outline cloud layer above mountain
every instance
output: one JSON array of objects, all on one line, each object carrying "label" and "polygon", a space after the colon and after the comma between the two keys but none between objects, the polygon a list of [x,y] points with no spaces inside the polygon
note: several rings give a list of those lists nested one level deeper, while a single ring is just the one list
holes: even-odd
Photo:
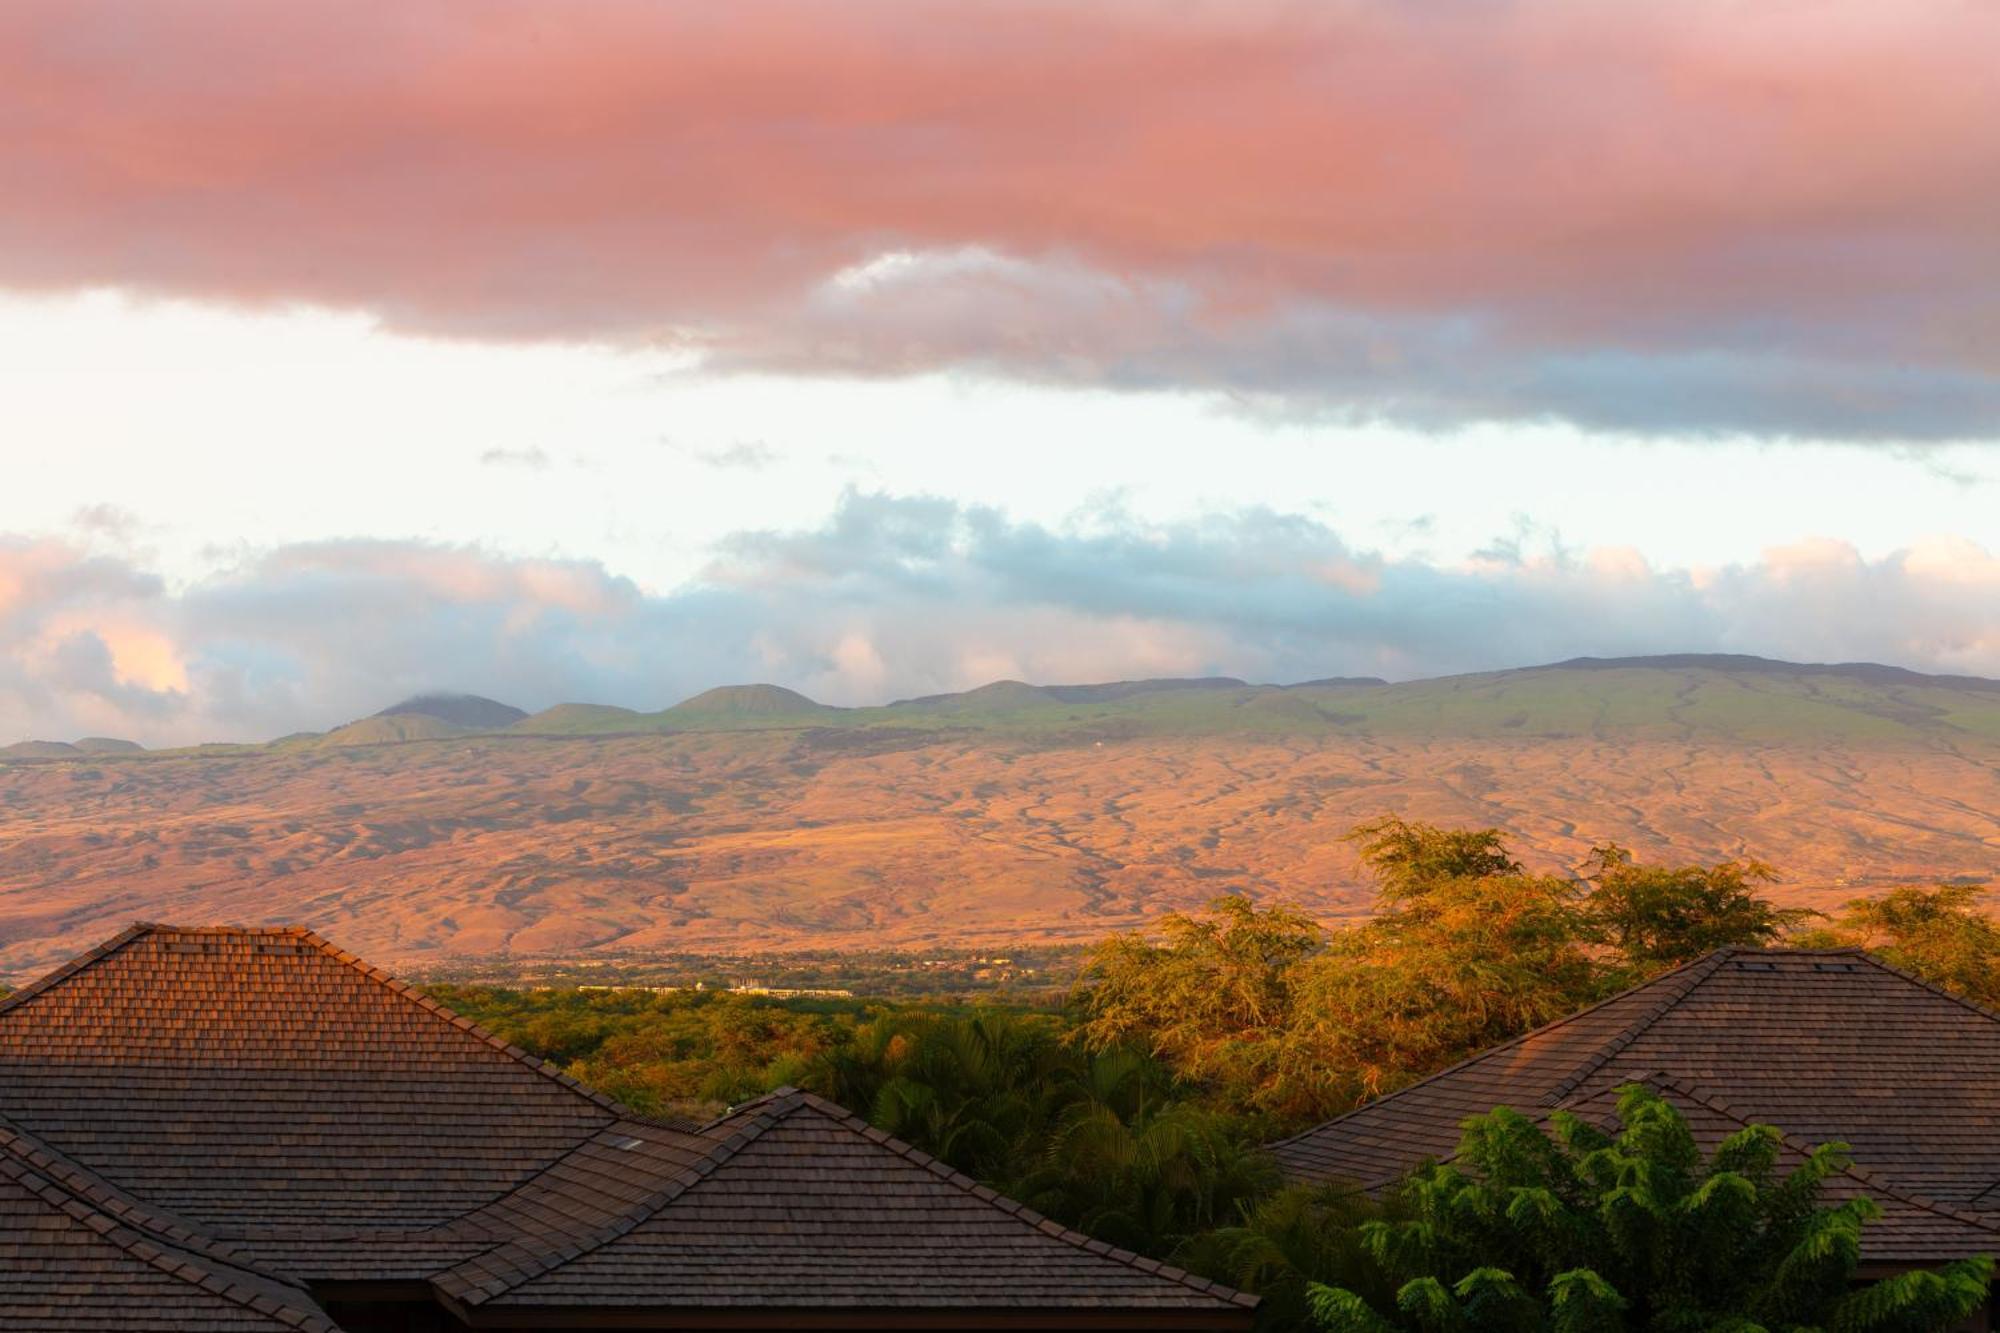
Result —
[{"label": "cloud layer above mountain", "polygon": [[2000,417],[2000,9],[1958,0],[1610,5],[1561,0],[1143,3],[1139,0],[684,4],[639,0],[443,0],[430,4],[15,0],[0,23],[0,286],[43,291],[103,285],[244,303],[299,302],[370,311],[396,328],[495,339],[573,339],[694,349],[709,366],[877,376],[956,366],[1033,381],[1222,392],[1251,408],[1423,423],[1560,418],[1615,431],[1913,440],[1993,436]]},{"label": "cloud layer above mountain", "polygon": [[1816,541],[1768,551],[1756,563],[1697,571],[1655,569],[1629,550],[1523,551],[1508,543],[1464,565],[1440,566],[1360,551],[1314,520],[1254,510],[1161,526],[1106,512],[1062,528],[1016,522],[997,512],[942,500],[854,494],[819,528],[739,534],[721,547],[701,580],[653,594],[591,562],[509,558],[466,548],[411,543],[327,542],[271,550],[188,588],[175,590],[140,564],[49,541],[0,541],[0,740],[112,734],[158,743],[261,738],[339,723],[424,688],[465,689],[534,708],[569,699],[658,708],[714,684],[769,679],[839,703],[866,703],[1014,677],[1049,682],[1218,673],[1281,681],[1339,674],[1425,675],[1527,664],[1579,655],[1725,650],[1809,660],[1874,660],[1945,672],[2000,675],[2000,557],[1968,541],[1942,540],[1870,561],[1842,542]]}]

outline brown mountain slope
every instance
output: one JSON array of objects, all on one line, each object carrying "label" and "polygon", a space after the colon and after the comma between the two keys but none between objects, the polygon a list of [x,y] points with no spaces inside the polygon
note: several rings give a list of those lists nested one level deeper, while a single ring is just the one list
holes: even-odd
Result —
[{"label": "brown mountain slope", "polygon": [[1329,917],[1354,912],[1367,895],[1340,832],[1378,813],[1508,828],[1537,866],[1572,865],[1594,840],[1617,839],[1647,857],[1761,856],[1785,870],[1780,897],[1820,905],[1893,881],[2000,876],[2000,745],[1973,735],[1935,744],[1739,743],[1665,738],[1172,735],[1097,740],[929,727],[856,731],[822,728],[579,738],[487,736],[379,746],[0,764],[0,971],[18,979],[136,920],[305,923],[384,963],[414,968],[455,955],[804,946],[869,946],[1091,939],[1236,887],[1285,896]]}]

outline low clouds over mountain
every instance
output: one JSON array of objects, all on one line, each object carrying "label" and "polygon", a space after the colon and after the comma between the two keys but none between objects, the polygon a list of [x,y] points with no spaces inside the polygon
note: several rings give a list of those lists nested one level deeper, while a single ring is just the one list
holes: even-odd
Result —
[{"label": "low clouds over mountain", "polygon": [[423,688],[460,688],[532,708],[572,699],[656,708],[718,683],[769,679],[835,703],[874,702],[1014,677],[1052,681],[1221,673],[1278,681],[1339,674],[1430,675],[1592,655],[1721,650],[1806,660],[1866,659],[1943,672],[2000,675],[2000,557],[1970,541],[1942,538],[1871,561],[1837,540],[1770,548],[1757,562],[1702,570],[1656,569],[1629,550],[1523,552],[1505,544],[1465,564],[1441,565],[1369,552],[1312,519],[1256,509],[1161,525],[1106,511],[1061,527],[1019,522],[995,510],[930,498],[854,493],[820,527],[739,533],[717,547],[702,578],[676,589],[647,590],[592,561],[515,558],[471,548],[407,542],[329,541],[271,549],[184,587],[173,587],[134,556],[108,557],[50,540],[0,540],[0,740],[124,734],[153,744],[266,737],[339,723]]}]

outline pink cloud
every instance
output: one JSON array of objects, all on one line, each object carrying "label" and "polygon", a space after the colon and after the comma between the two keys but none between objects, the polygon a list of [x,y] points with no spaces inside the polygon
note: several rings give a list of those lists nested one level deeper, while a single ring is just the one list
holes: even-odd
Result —
[{"label": "pink cloud", "polygon": [[[33,290],[109,284],[244,302],[301,301],[368,310],[399,327],[478,337],[686,341],[728,364],[875,374],[968,363],[1010,374],[1324,397],[1362,410],[1442,419],[1563,414],[1590,423],[1924,435],[1978,433],[2000,413],[2000,79],[2000,9],[1948,0],[1747,6],[1715,0],[1645,6],[1530,0],[1507,3],[1016,3],[680,4],[632,0],[307,3],[16,0],[0,22],[0,283]],[[903,280],[828,297],[836,274],[868,273],[885,254],[915,257]]]}]

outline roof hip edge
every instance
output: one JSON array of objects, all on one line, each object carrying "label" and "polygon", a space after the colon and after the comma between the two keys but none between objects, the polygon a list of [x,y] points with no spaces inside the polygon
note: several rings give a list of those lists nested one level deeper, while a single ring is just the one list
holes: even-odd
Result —
[{"label": "roof hip edge", "polygon": [[1431,1074],[1364,1102],[1307,1128],[1263,1145],[1267,1151],[1275,1151],[1287,1145],[1306,1140],[1350,1118],[1388,1103],[1543,1035],[1577,1022],[1644,989],[1660,985],[1696,968],[1712,967],[1733,953],[1759,951],[1725,946],[1674,968],[1663,974],[1635,984],[1568,1014],[1501,1042],[1474,1052]]},{"label": "roof hip edge", "polygon": [[832,1120],[930,1173],[958,1190],[1009,1215],[1052,1238],[1238,1308],[1254,1309],[1261,1299],[1170,1265],[1108,1244],[1064,1226],[956,1171],[944,1162],[866,1122],[842,1106],[786,1084],[708,1122],[705,1132],[740,1119],[742,1127],[716,1142],[712,1150],[677,1174],[671,1183],[580,1240],[573,1237],[546,1248],[529,1262],[535,1266],[501,1285],[456,1290],[444,1287],[445,1295],[475,1309],[621,1237],[699,1185],[767,1131],[802,1110]]},{"label": "roof hip edge", "polygon": [[1243,1308],[1255,1308],[1262,1298],[1234,1289],[1157,1260],[1103,1242],[1064,1225],[976,1181],[915,1146],[882,1131],[840,1105],[808,1092],[794,1090],[781,1117],[797,1109],[809,1109],[844,1125],[972,1196],[1005,1212],[1055,1238],[1136,1269]]},{"label": "roof hip edge", "polygon": [[285,933],[292,933],[324,954],[473,1037],[516,1062],[617,1117],[647,1124],[663,1124],[574,1079],[551,1063],[508,1041],[425,994],[416,986],[338,946],[306,927],[283,927]]},{"label": "roof hip edge", "polygon": [[[481,1306],[622,1237],[653,1216],[712,1174],[790,1110],[791,1106],[774,1113],[754,1115],[742,1130],[714,1143],[710,1150],[674,1173],[668,1183],[582,1236],[568,1235],[539,1246],[513,1241],[466,1262],[477,1265],[491,1254],[519,1245],[518,1256],[508,1257],[515,1273],[503,1282],[474,1283],[465,1279],[449,1280],[460,1264],[432,1280],[446,1295],[469,1307]],[[759,1102],[776,1100],[768,1095]]]},{"label": "roof hip edge", "polygon": [[[1743,1126],[1766,1125],[1777,1131],[1781,1144],[1807,1157],[1819,1144],[1814,1144],[1768,1121],[1741,1110],[1720,1096],[1685,1076],[1662,1070],[1633,1078],[1632,1082],[1675,1093]],[[1875,1191],[1890,1196],[1903,1203],[2000,1235],[2000,1217],[1937,1200],[1890,1180],[1864,1165],[1850,1160],[1840,1170]]]},{"label": "roof hip edge", "polygon": [[1721,947],[1673,973],[1644,984],[1659,985],[1679,979],[1654,1006],[1639,1016],[1623,1030],[1593,1052],[1567,1076],[1555,1084],[1543,1098],[1544,1105],[1556,1105],[1568,1097],[1587,1080],[1605,1067],[1641,1035],[1688,998],[1729,959],[1745,950]]},{"label": "roof hip edge", "polygon": [[665,1128],[681,1128],[647,1115],[579,1082],[562,1070],[457,1013],[408,982],[329,941],[308,927],[297,925],[217,925],[191,926],[139,921],[100,944],[76,956],[0,1001],[1,1017],[45,995],[142,938],[159,933],[285,939],[304,944],[446,1022],[615,1117]]},{"label": "roof hip edge", "polygon": [[98,962],[120,951],[134,941],[161,928],[158,923],[136,922],[114,936],[58,965],[50,971],[0,1000],[0,1015],[5,1015],[23,1007]]},{"label": "roof hip edge", "polygon": [[1877,953],[1863,947],[1858,947],[1850,951],[1878,969],[1933,993],[1990,1021],[2000,1023],[2000,1012],[1947,989],[1938,984],[1908,971],[1890,962]]},{"label": "roof hip edge", "polygon": [[289,1275],[261,1268],[179,1217],[136,1198],[8,1123],[0,1147],[0,1173],[130,1257],[238,1305],[270,1315],[309,1333],[340,1333],[302,1284]]}]

